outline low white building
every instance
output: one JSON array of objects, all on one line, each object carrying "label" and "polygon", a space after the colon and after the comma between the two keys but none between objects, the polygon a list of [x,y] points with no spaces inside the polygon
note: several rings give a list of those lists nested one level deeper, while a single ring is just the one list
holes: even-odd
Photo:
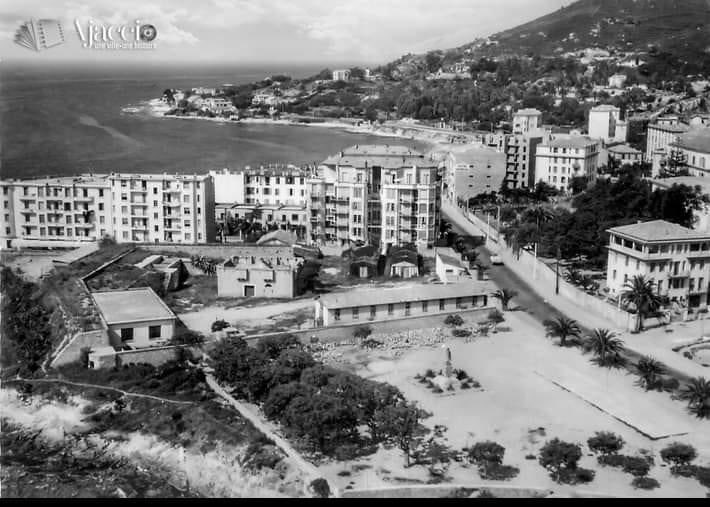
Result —
[{"label": "low white building", "polygon": [[155,292],[149,288],[141,288],[119,291],[96,292],[91,294],[96,306],[99,311],[108,331],[109,341],[111,346],[118,349],[128,347],[135,349],[149,348],[164,345],[170,342],[174,336],[177,323],[177,317]]},{"label": "low white building", "polygon": [[472,280],[471,274],[462,258],[461,254],[450,248],[437,248],[436,257],[436,273],[440,281],[445,284],[454,284]]},{"label": "low white building", "polygon": [[659,295],[668,297],[672,303],[692,309],[707,308],[709,296],[710,268],[710,233],[698,232],[678,225],[663,221],[654,221],[614,228],[606,232],[610,235],[607,271],[607,287],[612,295],[619,296],[624,292],[626,284],[636,276],[643,276],[654,283],[655,289]]},{"label": "low white building", "polygon": [[351,75],[351,71],[348,69],[340,69],[338,70],[334,70],[332,75],[333,77],[333,81],[341,81],[348,82],[350,79]]},{"label": "low white building", "polygon": [[587,137],[580,136],[559,137],[547,143],[538,146],[536,154],[536,182],[543,182],[563,192],[569,191],[571,182],[574,178],[583,177],[590,181],[596,180],[600,155],[600,146],[598,142]]}]

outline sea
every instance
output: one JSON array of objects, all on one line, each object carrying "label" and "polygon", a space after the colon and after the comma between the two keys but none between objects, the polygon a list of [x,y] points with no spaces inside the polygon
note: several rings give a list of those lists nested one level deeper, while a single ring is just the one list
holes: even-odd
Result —
[{"label": "sea", "polygon": [[[227,123],[154,117],[146,112],[147,101],[161,97],[166,88],[220,87],[225,84],[243,84],[258,81],[275,74],[286,74],[298,79],[313,75],[326,66],[184,64],[158,65],[116,63],[52,64],[44,63],[0,62],[0,177],[5,179],[111,172],[158,173],[203,173],[213,169],[253,167],[265,164],[315,164],[346,147],[357,144],[395,143],[377,136],[351,133],[344,130],[303,126]],[[426,148],[420,141],[397,138],[396,143],[419,149]]]}]

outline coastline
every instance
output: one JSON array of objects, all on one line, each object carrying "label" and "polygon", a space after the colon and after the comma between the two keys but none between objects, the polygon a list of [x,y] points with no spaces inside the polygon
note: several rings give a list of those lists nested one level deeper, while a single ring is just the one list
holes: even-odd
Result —
[{"label": "coastline", "polygon": [[474,143],[473,136],[458,132],[399,122],[388,122],[378,125],[365,124],[360,126],[345,122],[335,120],[309,123],[288,119],[246,118],[235,121],[227,118],[214,118],[195,116],[168,116],[164,115],[171,109],[158,99],[154,99],[137,106],[129,106],[122,108],[122,113],[129,114],[145,114],[152,118],[159,119],[170,119],[204,121],[223,124],[246,125],[272,125],[294,127],[309,127],[339,130],[353,134],[370,135],[386,138],[415,140],[426,144],[431,152],[440,151],[448,146],[455,145],[459,146]]}]

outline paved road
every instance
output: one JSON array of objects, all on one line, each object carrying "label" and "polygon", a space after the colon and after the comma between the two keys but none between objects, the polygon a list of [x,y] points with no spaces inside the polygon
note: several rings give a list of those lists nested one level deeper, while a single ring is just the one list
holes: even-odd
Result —
[{"label": "paved road", "polygon": [[[490,278],[499,288],[517,291],[520,294],[514,299],[513,304],[533,316],[541,323],[547,320],[554,319],[563,316],[561,312],[538,296],[530,286],[507,267],[505,266],[492,266],[490,262],[490,252],[484,247],[479,249],[479,257],[483,264],[491,266],[487,273]],[[444,218],[452,224],[452,230],[459,234],[470,235],[475,229],[472,225],[465,230],[461,226],[462,219],[458,217],[451,217],[445,212],[443,212]]]}]

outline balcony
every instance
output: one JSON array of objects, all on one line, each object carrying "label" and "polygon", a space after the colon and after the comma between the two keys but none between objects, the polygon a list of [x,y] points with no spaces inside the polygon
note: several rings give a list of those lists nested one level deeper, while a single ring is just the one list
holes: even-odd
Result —
[{"label": "balcony", "polygon": [[178,201],[163,201],[163,206],[171,209],[178,208],[182,207],[181,206],[181,203]]},{"label": "balcony", "polygon": [[21,214],[26,215],[36,215],[37,213],[37,211],[32,209],[24,209],[20,211]]},{"label": "balcony", "polygon": [[90,204],[94,204],[95,198],[90,196],[77,196],[72,199],[76,202],[81,202]]}]

